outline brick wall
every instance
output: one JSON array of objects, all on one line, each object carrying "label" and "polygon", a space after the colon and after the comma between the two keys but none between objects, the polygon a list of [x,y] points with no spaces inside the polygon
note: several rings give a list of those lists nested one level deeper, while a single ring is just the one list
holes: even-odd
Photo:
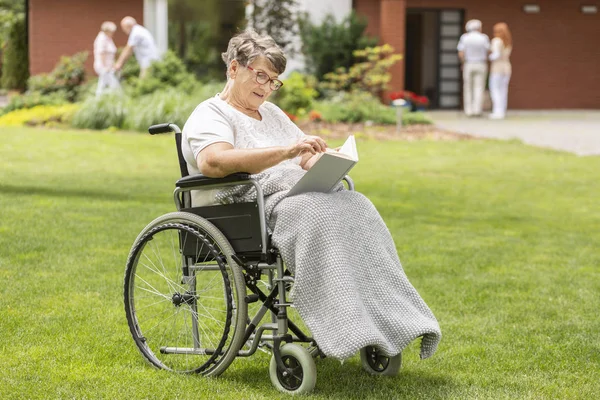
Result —
[{"label": "brick wall", "polygon": [[[525,2],[520,0],[487,1],[473,0],[406,0],[406,6],[410,8],[454,8],[465,9],[465,19],[478,18],[483,22],[483,32],[491,37],[493,24],[497,22],[506,22],[513,32],[514,47],[511,59],[513,66],[513,73],[509,90],[509,108],[522,109],[600,108],[600,76],[597,72],[600,67],[600,50],[597,42],[600,37],[600,14],[585,15],[580,12],[580,4],[600,6],[600,0],[593,0],[582,2],[575,0],[549,0],[528,2],[540,5],[542,11],[538,14],[526,14],[521,10]],[[370,18],[369,32],[381,31],[383,25],[382,18],[387,18],[391,21],[401,18],[400,14],[390,15],[381,11],[377,19],[375,10],[382,7],[384,0],[355,0],[355,9]],[[404,81],[403,68],[396,67],[393,73],[402,77],[394,77],[392,89],[400,89],[398,82]],[[404,24],[398,23],[398,29],[404,34]]]},{"label": "brick wall", "polygon": [[126,45],[127,37],[120,29],[119,24],[123,16],[132,15],[139,23],[143,23],[143,0],[105,0],[101,1],[89,0],[29,0],[29,41],[30,71],[32,75],[51,71],[59,60],[62,55],[69,55],[86,50],[90,53],[86,65],[89,72],[93,74],[93,43],[103,21],[113,21],[118,27],[113,39],[118,48]]}]

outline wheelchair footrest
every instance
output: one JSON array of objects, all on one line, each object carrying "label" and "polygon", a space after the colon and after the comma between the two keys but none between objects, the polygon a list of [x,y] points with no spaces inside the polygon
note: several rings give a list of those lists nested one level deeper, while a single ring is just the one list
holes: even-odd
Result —
[{"label": "wheelchair footrest", "polygon": [[215,354],[215,349],[194,348],[172,347],[161,347],[159,351],[163,354],[179,354],[202,355],[210,355]]}]

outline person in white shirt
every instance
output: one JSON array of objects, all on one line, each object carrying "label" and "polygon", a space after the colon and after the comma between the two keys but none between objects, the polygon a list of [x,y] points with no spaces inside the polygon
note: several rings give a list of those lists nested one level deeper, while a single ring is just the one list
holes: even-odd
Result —
[{"label": "person in white shirt", "polygon": [[512,71],[512,67],[509,59],[512,51],[512,37],[509,29],[506,23],[497,23],[494,27],[494,37],[491,43],[491,53],[489,57],[491,62],[489,82],[490,93],[493,105],[493,111],[488,117],[492,119],[503,119],[506,113],[507,105],[508,87]]},{"label": "person in white shirt", "polygon": [[107,21],[102,23],[101,30],[98,34],[94,42],[94,71],[99,75],[98,85],[96,91],[96,95],[98,96],[107,91],[111,91],[120,89],[120,84],[112,69],[114,62],[117,49],[112,39],[113,35],[116,30],[116,26],[113,22]]},{"label": "person in white shirt", "polygon": [[467,116],[479,116],[482,112],[483,99],[487,70],[487,62],[490,43],[488,36],[481,32],[482,25],[480,20],[474,20],[467,21],[466,28],[467,32],[461,36],[457,47],[458,53],[460,60],[463,65],[463,95],[464,111]]},{"label": "person in white shirt", "polygon": [[125,62],[134,53],[140,68],[140,79],[146,76],[148,69],[153,61],[159,60],[159,52],[152,35],[147,29],[137,23],[133,17],[127,16],[121,20],[121,27],[124,32],[129,35],[127,44],[115,65],[115,70],[120,70]]}]

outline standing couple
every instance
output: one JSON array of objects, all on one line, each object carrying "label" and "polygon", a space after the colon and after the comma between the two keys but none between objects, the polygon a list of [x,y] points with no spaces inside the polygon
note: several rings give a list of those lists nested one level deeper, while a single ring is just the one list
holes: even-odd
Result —
[{"label": "standing couple", "polygon": [[509,58],[512,50],[512,39],[510,31],[506,23],[496,23],[493,28],[494,36],[490,44],[489,37],[481,32],[482,26],[481,21],[475,19],[467,22],[466,27],[467,33],[462,35],[457,47],[460,60],[463,65],[463,77],[464,111],[467,116],[478,116],[482,115],[483,96],[485,88],[485,80],[488,69],[488,58],[490,62],[489,88],[493,106],[493,112],[488,116],[492,119],[503,119],[506,113],[507,105],[508,88],[512,70]]},{"label": "standing couple", "polygon": [[95,95],[99,95],[106,91],[119,90],[120,86],[116,73],[121,70],[127,59],[133,54],[140,66],[140,78],[144,78],[152,62],[159,59],[159,52],[152,35],[147,29],[137,23],[133,17],[127,16],[120,21],[121,28],[128,37],[127,44],[123,50],[118,60],[115,62],[117,48],[112,38],[116,30],[116,24],[110,21],[102,22],[101,29],[94,42],[94,69],[99,77],[98,86]]}]

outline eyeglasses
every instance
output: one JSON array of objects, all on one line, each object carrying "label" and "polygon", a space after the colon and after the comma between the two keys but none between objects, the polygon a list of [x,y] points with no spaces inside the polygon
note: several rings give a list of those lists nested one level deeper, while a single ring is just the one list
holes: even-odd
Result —
[{"label": "eyeglasses", "polygon": [[249,66],[245,67],[252,71],[256,74],[256,82],[262,85],[263,84],[270,83],[269,87],[272,91],[276,91],[280,89],[283,85],[283,82],[277,79],[273,79],[271,78],[265,73],[261,71],[257,71],[252,68],[252,67]]}]

